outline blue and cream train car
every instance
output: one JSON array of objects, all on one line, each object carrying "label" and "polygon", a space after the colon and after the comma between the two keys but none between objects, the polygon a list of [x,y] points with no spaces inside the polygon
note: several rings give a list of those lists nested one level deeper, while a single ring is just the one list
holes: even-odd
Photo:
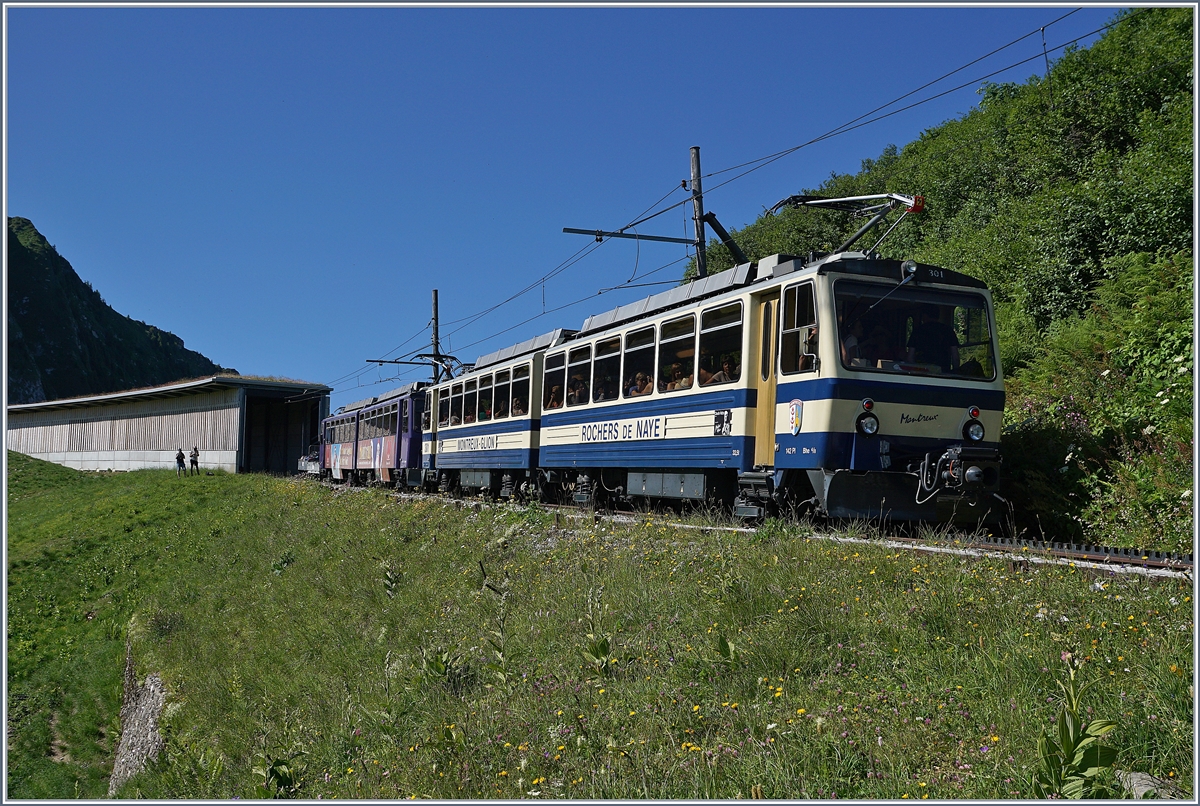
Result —
[{"label": "blue and cream train car", "polygon": [[574,332],[560,329],[480,357],[469,370],[430,389],[430,403],[438,413],[426,435],[423,459],[427,478],[435,478],[438,489],[478,492],[501,498],[526,495],[537,483],[543,366],[544,352],[568,339]]},{"label": "blue and cream train car", "polygon": [[542,492],[583,502],[645,498],[724,502],[746,517],[801,508],[836,517],[977,521],[988,512],[999,483],[999,437],[1004,399],[990,295],[982,283],[965,275],[925,265],[846,252],[810,261],[776,255],[587,319],[579,332],[544,350],[539,475]]},{"label": "blue and cream train car", "polygon": [[419,381],[378,396],[347,405],[321,423],[320,476],[362,484],[377,480],[399,486],[418,486],[422,482],[421,461],[422,419],[425,397],[422,390],[429,384]]},{"label": "blue and cream train car", "polygon": [[739,475],[753,468],[753,416],[757,392],[742,364],[750,348],[751,303],[743,290],[751,275],[751,266],[744,265],[587,319],[579,333],[559,349],[547,351],[544,362],[541,466],[545,491],[582,502],[632,498],[733,501]]}]

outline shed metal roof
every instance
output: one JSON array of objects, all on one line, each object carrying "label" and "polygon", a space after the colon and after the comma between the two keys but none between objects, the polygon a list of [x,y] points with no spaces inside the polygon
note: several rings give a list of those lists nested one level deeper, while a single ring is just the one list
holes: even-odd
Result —
[{"label": "shed metal roof", "polygon": [[279,396],[295,395],[304,397],[332,392],[332,388],[326,385],[296,381],[279,381],[237,376],[220,375],[190,380],[160,386],[89,396],[46,401],[35,403],[8,405],[7,410],[11,413],[93,407],[122,402],[179,397],[211,389],[238,387],[261,393],[274,393]]}]

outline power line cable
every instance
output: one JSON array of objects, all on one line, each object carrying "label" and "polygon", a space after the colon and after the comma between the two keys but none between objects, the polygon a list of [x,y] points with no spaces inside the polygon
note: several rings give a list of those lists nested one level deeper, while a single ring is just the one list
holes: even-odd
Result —
[{"label": "power line cable", "polygon": [[[958,91],[1036,59],[1036,55],[1019,61],[988,74],[903,107],[873,118],[869,116],[942,81],[951,76],[998,53],[1063,20],[1081,10],[1077,8],[1042,26],[885,104],[806,142],[776,153],[705,175],[716,176],[749,165],[755,166],[708,189],[705,193],[710,193],[786,156],[808,146],[879,121]],[[509,297],[482,311],[447,323],[461,325],[447,334],[447,338],[480,320],[488,314],[538,287],[577,263],[612,238],[603,239],[580,249],[549,272]],[[635,220],[618,230],[622,232],[686,204],[692,197],[685,199],[650,215],[646,214],[680,188],[674,188],[649,207]],[[1057,51],[1096,33],[1107,30],[1145,10],[1141,9],[1123,18],[1063,43],[1048,50]],[[589,295],[573,303],[545,311],[537,316],[488,337],[492,338],[539,317],[578,303],[595,295]],[[422,332],[424,328],[392,351],[399,349]],[[636,278],[636,271],[629,281],[613,288],[622,288]],[[1042,56],[1047,56],[1044,46]]]}]

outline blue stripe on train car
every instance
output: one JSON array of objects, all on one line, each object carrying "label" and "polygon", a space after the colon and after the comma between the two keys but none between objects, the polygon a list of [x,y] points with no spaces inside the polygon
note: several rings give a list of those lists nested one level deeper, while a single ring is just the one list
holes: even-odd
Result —
[{"label": "blue stripe on train car", "polygon": [[785,403],[795,397],[806,401],[827,399],[858,400],[870,398],[876,401],[912,405],[933,405],[965,408],[974,405],[986,410],[1003,410],[1006,393],[1001,389],[972,387],[965,381],[960,385],[924,385],[894,381],[895,376],[882,374],[875,380],[836,378],[817,378],[780,382],[777,388],[777,402]]},{"label": "blue stripe on train car", "polygon": [[[437,469],[531,469],[537,466],[538,449],[521,448],[517,449],[497,449],[463,446],[457,451],[445,452],[439,450],[435,460]],[[509,419],[453,427],[439,433],[438,445],[450,443],[458,447],[459,441],[472,441],[479,445],[480,438],[506,434],[528,434],[539,429],[539,420],[535,418],[514,420]],[[425,467],[432,470],[432,465],[427,458]]]},{"label": "blue stripe on train car", "polygon": [[[803,432],[794,436],[789,433],[776,434],[776,441],[779,447],[775,457],[775,466],[780,469],[789,468],[836,468],[862,471],[881,470],[904,470],[891,461],[904,457],[920,456],[927,452],[939,457],[949,444],[964,444],[963,439],[916,437],[866,437],[854,432]],[[998,449],[998,442],[971,443],[977,447]],[[884,456],[888,457],[888,467],[884,467]]]},{"label": "blue stripe on train car", "polygon": [[446,469],[531,469],[537,466],[538,449],[500,449],[502,450],[474,451],[458,453],[439,454],[437,460],[439,470]]}]

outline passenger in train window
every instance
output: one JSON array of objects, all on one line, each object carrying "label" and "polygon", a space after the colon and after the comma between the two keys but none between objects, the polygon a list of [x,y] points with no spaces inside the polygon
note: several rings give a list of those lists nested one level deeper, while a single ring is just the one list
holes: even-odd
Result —
[{"label": "passenger in train window", "polygon": [[524,404],[520,397],[514,397],[512,403],[512,415],[515,417],[524,415],[526,412]]},{"label": "passenger in train window", "polygon": [[918,309],[915,319],[917,323],[908,340],[907,360],[911,362],[938,366],[943,372],[952,372],[957,368],[959,361],[959,341],[951,325],[940,321],[938,306],[926,303]]},{"label": "passenger in train window", "polygon": [[643,372],[638,372],[634,378],[634,382],[627,393],[631,396],[639,396],[649,394],[651,390],[651,382],[649,377]]},{"label": "passenger in train window", "polygon": [[579,378],[571,378],[568,383],[567,401],[568,405],[574,406],[588,402],[586,387]]},{"label": "passenger in train window", "polygon": [[712,375],[705,385],[731,382],[737,380],[738,374],[738,368],[733,358],[729,356],[725,356],[722,361],[722,367],[718,372]]},{"label": "passenger in train window", "polygon": [[547,396],[545,408],[550,409],[556,409],[563,406],[562,386],[558,385],[554,385]]},{"label": "passenger in train window", "polygon": [[859,353],[869,366],[877,366],[880,360],[891,360],[895,358],[894,351],[890,346],[891,340],[884,325],[876,322],[871,328],[868,336],[860,342],[858,349]]},{"label": "passenger in train window", "polygon": [[857,319],[849,325],[848,333],[842,343],[841,349],[843,363],[848,366],[861,358],[860,343],[863,337],[863,324],[861,319]]},{"label": "passenger in train window", "polygon": [[506,402],[502,397],[498,397],[493,407],[493,416],[498,419],[503,418],[507,416],[506,407]]},{"label": "passenger in train window", "polygon": [[684,376],[684,369],[681,363],[677,362],[671,365],[671,376],[666,388],[670,391],[680,390],[689,388],[692,384],[692,376]]}]

